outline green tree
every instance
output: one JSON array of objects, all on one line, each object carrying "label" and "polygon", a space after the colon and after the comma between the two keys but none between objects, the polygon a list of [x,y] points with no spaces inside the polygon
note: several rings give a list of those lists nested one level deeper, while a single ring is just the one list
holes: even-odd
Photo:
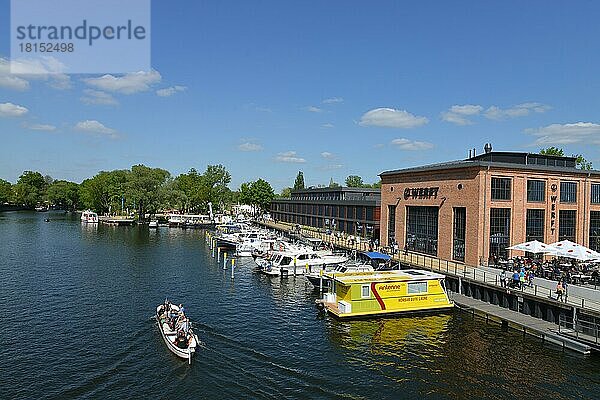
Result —
[{"label": "green tree", "polygon": [[52,204],[66,210],[76,210],[79,203],[79,185],[75,183],[62,180],[54,180],[47,190],[47,200]]},{"label": "green tree", "polygon": [[176,189],[185,195],[179,200],[183,200],[182,207],[178,207],[180,210],[190,212],[197,212],[202,208],[203,204],[206,200],[204,195],[202,193],[204,189],[202,176],[198,173],[196,169],[192,168],[187,174],[180,174],[175,180],[174,184]]},{"label": "green tree", "polygon": [[364,187],[364,185],[363,181],[361,177],[356,175],[351,175],[346,178],[345,183],[347,187],[355,187],[357,188]]},{"label": "green tree", "polygon": [[270,184],[266,181],[262,179],[259,179],[250,185],[250,194],[252,205],[256,206],[260,210],[264,211],[268,211],[271,203],[275,196],[273,189]]},{"label": "green tree", "polygon": [[247,205],[252,205],[252,192],[251,190],[252,182],[245,182],[240,185],[240,188],[238,192],[238,199],[239,203]]},{"label": "green tree", "polygon": [[112,171],[102,171],[93,177],[83,181],[79,188],[80,203],[83,207],[94,210],[99,213],[114,212],[121,209],[122,203],[128,200],[125,193],[130,171],[126,170],[116,170]]},{"label": "green tree", "polygon": [[330,178],[330,182],[328,187],[331,188],[337,188],[341,187],[341,185],[335,182],[334,182],[333,178]]},{"label": "green tree", "polygon": [[550,155],[564,157],[564,150],[553,146],[551,147],[550,147],[543,149],[540,150],[540,154],[545,155]]},{"label": "green tree", "polygon": [[299,171],[295,180],[294,186],[293,189],[296,190],[304,189],[305,187],[303,171]]},{"label": "green tree", "polygon": [[291,194],[292,188],[286,187],[287,188],[283,188],[280,195],[281,198],[290,198],[291,196]]},{"label": "green tree", "polygon": [[137,211],[139,220],[144,220],[146,213],[154,213],[159,210],[160,202],[160,195],[162,187],[170,176],[169,172],[163,169],[157,168],[151,168],[141,164],[132,167],[125,186],[125,197],[129,205],[133,205]]},{"label": "green tree", "polygon": [[371,187],[375,189],[381,189],[382,183],[380,179],[378,182],[372,184]]},{"label": "green tree", "polygon": [[14,187],[15,200],[17,204],[32,208],[43,201],[48,184],[40,172],[25,171],[20,177],[17,183]]},{"label": "green tree", "polygon": [[2,179],[0,179],[0,204],[8,203],[12,201],[12,184],[9,182]]},{"label": "green tree", "polygon": [[588,161],[581,155],[573,155],[573,157],[576,157],[576,164],[579,169],[586,170],[590,170],[593,168],[592,163]]},{"label": "green tree", "polygon": [[231,181],[231,176],[224,166],[219,164],[220,165],[208,165],[206,170],[202,176],[202,193],[204,201],[204,205],[208,208],[208,202],[211,202],[215,206],[219,206],[220,208],[224,208],[226,203],[228,203],[231,197],[231,191],[228,186]]}]

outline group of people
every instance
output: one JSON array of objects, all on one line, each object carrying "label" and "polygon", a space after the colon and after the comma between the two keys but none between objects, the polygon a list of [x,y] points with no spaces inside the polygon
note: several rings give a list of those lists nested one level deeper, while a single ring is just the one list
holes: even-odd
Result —
[{"label": "group of people", "polygon": [[595,266],[587,263],[582,263],[572,260],[569,263],[561,262],[557,259],[543,261],[538,259],[534,259],[525,257],[515,257],[507,261],[495,259],[490,260],[493,264],[505,268],[518,271],[524,269],[526,273],[530,271],[536,276],[556,281],[561,281],[570,284],[580,282],[580,275],[588,276],[589,283],[594,284],[600,283],[599,278],[599,273]]},{"label": "group of people", "polygon": [[191,327],[189,319],[185,314],[185,309],[183,305],[175,306],[171,304],[168,300],[165,300],[162,309],[161,319],[164,318],[164,322],[168,324],[170,331],[176,331],[175,345],[181,348],[186,348],[191,339],[190,330]]},{"label": "group of people", "polygon": [[515,269],[509,280],[508,274],[506,270],[502,270],[500,277],[500,282],[502,287],[508,287],[512,288],[523,289],[526,285],[532,288],[533,284],[533,280],[535,276],[535,272],[532,270],[526,270],[523,266],[519,269]]},{"label": "group of people", "polygon": [[[535,270],[533,269],[526,270],[524,266],[513,271],[509,279],[509,273],[504,269],[500,274],[500,280],[501,286],[507,288],[520,289],[522,290],[525,286],[532,287],[535,276]],[[556,300],[566,302],[567,298],[567,291],[568,283],[566,277],[558,280],[555,291],[557,296]]]}]

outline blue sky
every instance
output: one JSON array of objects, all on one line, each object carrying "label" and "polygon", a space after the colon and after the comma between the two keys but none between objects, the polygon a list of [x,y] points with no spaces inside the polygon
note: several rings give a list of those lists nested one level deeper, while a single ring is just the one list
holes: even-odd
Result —
[{"label": "blue sky", "polygon": [[495,150],[537,151],[551,145],[563,147],[568,154],[581,153],[600,169],[600,39],[600,3],[589,1],[562,2],[398,1],[152,1],[152,72],[113,76],[89,75],[18,77],[8,74],[9,46],[9,0],[0,0],[0,137],[0,177],[14,182],[24,169],[38,170],[57,178],[80,181],[102,170],[126,168],[139,163],[164,168],[176,175],[193,167],[203,171],[207,164],[223,163],[231,173],[233,190],[242,182],[264,178],[278,191],[292,185],[297,172],[303,170],[307,185],[327,184],[331,178],[340,183],[350,174],[361,175],[365,182],[376,182],[381,171],[467,157],[469,147],[481,152],[484,142],[491,142]]}]

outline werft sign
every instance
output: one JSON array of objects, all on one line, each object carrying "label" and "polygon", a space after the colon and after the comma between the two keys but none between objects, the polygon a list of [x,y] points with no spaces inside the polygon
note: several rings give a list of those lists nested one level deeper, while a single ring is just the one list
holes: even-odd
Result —
[{"label": "werft sign", "polygon": [[426,199],[437,198],[439,187],[426,187],[424,188],[406,188],[404,191],[404,200],[413,199]]}]

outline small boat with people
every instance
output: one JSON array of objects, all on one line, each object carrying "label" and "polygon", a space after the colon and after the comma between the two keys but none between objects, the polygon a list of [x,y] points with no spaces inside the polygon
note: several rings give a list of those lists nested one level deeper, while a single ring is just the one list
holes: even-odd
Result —
[{"label": "small boat with people", "polygon": [[192,325],[189,319],[185,314],[185,310],[182,304],[178,305],[173,304],[166,299],[165,302],[157,306],[155,318],[157,322],[162,337],[169,350],[180,358],[187,359],[190,365],[192,357],[200,343],[199,339],[193,330]]}]

